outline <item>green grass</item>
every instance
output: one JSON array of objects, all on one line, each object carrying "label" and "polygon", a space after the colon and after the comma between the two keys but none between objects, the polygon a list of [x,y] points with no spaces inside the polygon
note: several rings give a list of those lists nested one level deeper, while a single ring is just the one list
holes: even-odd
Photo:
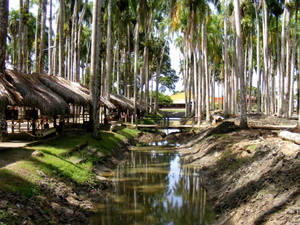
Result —
[{"label": "green grass", "polygon": [[164,116],[160,113],[156,113],[158,114],[150,114],[146,116],[144,116],[140,121],[139,119],[138,123],[143,124],[151,125],[156,123],[158,121],[162,119],[163,117]]},{"label": "green grass", "polygon": [[9,192],[16,193],[23,195],[27,197],[31,197],[38,194],[39,193],[38,186],[34,184],[28,179],[21,177],[19,174],[7,169],[0,169],[0,187],[1,189]]},{"label": "green grass", "polygon": [[[102,156],[109,156],[119,147],[120,147],[125,139],[129,139],[137,136],[141,132],[136,129],[121,128],[115,133],[100,130],[101,140],[97,140],[91,137],[91,135],[87,133],[79,134],[66,134],[48,142],[42,143],[36,146],[32,146],[27,149],[29,151],[35,150],[43,153],[42,156],[34,157],[28,157],[18,161],[5,169],[0,169],[0,189],[21,194],[25,196],[30,197],[38,194],[38,181],[42,178],[38,175],[38,171],[42,171],[49,176],[53,176],[66,179],[74,183],[81,184],[88,183],[93,184],[95,180],[95,175],[93,172],[94,163],[101,161],[101,157],[89,154],[88,148],[92,149],[96,149],[96,154],[99,150]],[[72,152],[71,149],[88,142],[88,147],[79,151]],[[80,158],[84,160],[80,163],[74,164],[73,161]]]}]

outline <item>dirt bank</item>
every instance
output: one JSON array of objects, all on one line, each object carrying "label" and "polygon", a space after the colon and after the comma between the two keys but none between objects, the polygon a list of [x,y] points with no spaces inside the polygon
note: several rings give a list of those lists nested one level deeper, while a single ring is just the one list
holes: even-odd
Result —
[{"label": "dirt bank", "polygon": [[300,146],[290,142],[279,139],[276,131],[256,129],[242,130],[237,129],[234,125],[229,123],[220,128],[211,128],[203,130],[196,134],[183,135],[185,142],[180,150],[184,159],[187,164],[192,164],[198,167],[203,181],[203,185],[208,191],[209,200],[213,207],[216,214],[217,220],[216,224],[238,225],[239,224],[300,224]]}]

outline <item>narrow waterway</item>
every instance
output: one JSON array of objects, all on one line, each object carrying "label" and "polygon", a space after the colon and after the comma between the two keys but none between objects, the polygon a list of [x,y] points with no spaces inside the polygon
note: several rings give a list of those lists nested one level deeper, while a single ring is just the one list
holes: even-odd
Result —
[{"label": "narrow waterway", "polygon": [[[183,166],[180,159],[180,155],[176,150],[176,144],[170,144],[165,141],[157,143],[151,143],[147,146],[132,148],[129,158],[119,165],[114,171],[102,174],[113,182],[113,186],[108,195],[98,206],[98,213],[91,218],[91,224],[96,225],[197,225],[209,224],[213,218],[209,208],[206,203],[206,192],[201,186],[201,181],[196,168]],[[171,133],[168,129],[165,133]]]}]

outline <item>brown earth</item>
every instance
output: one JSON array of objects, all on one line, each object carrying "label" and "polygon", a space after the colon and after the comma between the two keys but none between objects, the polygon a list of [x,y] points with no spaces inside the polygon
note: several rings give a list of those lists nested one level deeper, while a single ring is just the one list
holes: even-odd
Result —
[{"label": "brown earth", "polygon": [[[244,224],[248,225],[255,224],[286,224],[293,225],[300,224],[300,146],[291,142],[278,138],[278,131],[256,129],[240,130],[231,123],[225,122],[224,124],[215,128],[200,130],[197,134],[193,133],[173,135],[179,137],[186,142],[179,149],[186,163],[199,167],[199,172],[202,178],[203,186],[207,189],[210,203],[211,203],[216,214],[216,220],[215,224],[234,225]],[[286,124],[286,121],[278,119],[275,121],[269,118],[265,118],[258,121],[264,124],[270,124],[270,120],[275,124]],[[287,123],[295,123],[295,121],[290,121]]]}]

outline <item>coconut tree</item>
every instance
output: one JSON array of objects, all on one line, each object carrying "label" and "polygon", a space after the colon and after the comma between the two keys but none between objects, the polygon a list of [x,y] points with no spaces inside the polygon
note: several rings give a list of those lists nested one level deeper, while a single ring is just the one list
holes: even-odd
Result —
[{"label": "coconut tree", "polygon": [[40,0],[42,1],[41,6],[42,4],[41,19],[41,24],[40,39],[40,43],[39,64],[39,72],[45,71],[44,70],[44,63],[45,49],[44,51],[45,45],[45,36],[46,36],[45,32],[46,22],[47,4],[47,0]]},{"label": "coconut tree", "polygon": [[[59,19],[59,25],[58,23],[59,31],[59,60],[58,73],[60,77],[65,77],[64,68],[64,27],[65,9],[65,4],[64,0],[60,0],[59,13],[60,18]],[[99,1],[101,0],[97,0]],[[95,2],[97,2],[96,0]]]},{"label": "coconut tree", "polygon": [[102,33],[101,29],[102,21],[101,23],[102,17],[102,10],[103,0],[94,0],[93,4],[93,12],[92,29],[91,52],[91,79],[90,86],[92,101],[92,106],[93,106],[92,110],[93,132],[93,137],[98,137],[98,132],[100,117],[99,119],[100,111],[100,97],[101,89],[100,91],[101,83],[101,66],[99,65],[100,59],[100,47],[102,40]]},{"label": "coconut tree", "polygon": [[[6,48],[6,42],[8,23],[8,12],[9,14],[8,7],[8,0],[0,0],[0,73],[4,73],[5,69]],[[7,131],[7,127],[5,115],[5,106],[1,104],[0,119],[0,136],[1,142],[3,139]]]},{"label": "coconut tree", "polygon": [[106,50],[106,75],[105,84],[104,88],[106,97],[107,98],[109,99],[111,90],[111,82],[112,64],[112,0],[108,0],[107,13],[107,36],[106,43],[107,41]]},{"label": "coconut tree", "polygon": [[[295,58],[297,46],[296,43],[297,35],[297,31],[298,13],[298,1],[296,0],[295,3],[295,13],[294,34],[292,46],[292,53],[291,62],[290,77],[290,81],[289,100],[289,107],[288,116],[290,117],[292,116],[294,107],[293,108],[294,103],[293,99],[294,87],[294,81],[295,63]],[[299,72],[300,74],[300,71],[298,71]]]},{"label": "coconut tree", "polygon": [[228,37],[227,33],[228,13],[228,5],[226,0],[225,0],[224,25],[224,68],[225,66],[224,73],[225,71],[224,78],[224,117],[227,118],[228,116],[228,87],[229,65],[228,50],[227,41]]},{"label": "coconut tree", "polygon": [[266,0],[263,0],[263,8],[262,12],[263,18],[263,50],[264,68],[264,72],[265,80],[264,78],[265,83],[266,101],[266,114],[269,115],[270,113],[270,107],[269,88],[269,66],[268,61],[269,63],[268,56],[268,16]]},{"label": "coconut tree", "polygon": [[235,18],[236,36],[237,45],[236,47],[237,53],[238,72],[240,79],[240,108],[241,113],[240,122],[240,127],[242,128],[246,128],[247,126],[246,98],[244,78],[243,71],[244,71],[243,58],[244,53],[243,50],[243,44],[241,28],[240,4],[239,0],[234,0],[234,14]]},{"label": "coconut tree", "polygon": [[49,16],[48,20],[49,22],[48,39],[48,72],[51,76],[53,72],[53,68],[52,51],[53,53],[52,48],[52,0],[49,0]]},{"label": "coconut tree", "polygon": [[[8,26],[8,13],[9,15],[8,6],[8,0],[0,0],[0,73],[4,73],[5,69],[6,50],[6,41]],[[2,129],[2,126],[1,127]]]}]

